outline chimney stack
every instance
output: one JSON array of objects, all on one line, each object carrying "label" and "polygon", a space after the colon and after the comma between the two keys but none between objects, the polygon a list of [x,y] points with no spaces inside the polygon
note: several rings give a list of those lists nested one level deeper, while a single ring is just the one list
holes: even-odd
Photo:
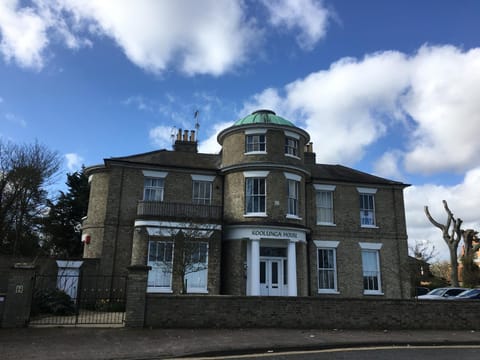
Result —
[{"label": "chimney stack", "polygon": [[197,152],[197,143],[195,137],[195,130],[185,130],[179,129],[177,135],[175,143],[173,147],[175,151],[190,152]]}]

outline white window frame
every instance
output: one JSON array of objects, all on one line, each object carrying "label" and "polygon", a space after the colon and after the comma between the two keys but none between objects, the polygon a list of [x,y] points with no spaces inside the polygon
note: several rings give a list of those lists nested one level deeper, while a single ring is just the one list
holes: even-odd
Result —
[{"label": "white window frame", "polygon": [[[156,292],[161,293],[172,293],[172,287],[173,263],[174,260],[175,246],[173,241],[163,240],[154,240],[150,239],[148,243],[147,265],[152,266],[152,269],[149,271],[147,285],[147,292],[154,293]],[[151,261],[151,245],[153,242],[156,245],[155,250],[158,253],[158,244],[163,242],[164,246],[164,252],[167,244],[171,244],[171,255],[170,253],[171,261],[160,260],[162,261],[155,260]],[[162,280],[168,279],[168,285],[156,285],[155,279],[152,278],[156,275],[156,272],[162,270],[160,269],[164,268],[162,272],[164,279]],[[170,262],[170,265],[165,264]],[[157,258],[158,254],[154,256]]]},{"label": "white window frame", "polygon": [[[317,249],[317,289],[319,294],[339,294],[338,287],[337,259],[337,248],[339,244],[339,241],[326,241],[314,240],[314,243]],[[320,288],[320,271],[333,271],[334,279],[334,288]],[[333,268],[320,268],[319,251],[324,251],[322,250],[328,251],[332,251],[333,257]]]},{"label": "white window frame", "polygon": [[[245,210],[244,217],[267,217],[267,177],[269,173],[268,171],[249,171],[244,173],[245,181],[245,188],[244,192],[245,202]],[[264,196],[264,212],[248,212],[248,208],[247,203],[248,205],[247,194],[247,184],[251,179],[258,180],[264,180],[264,194],[250,195],[251,196]]]},{"label": "white window frame", "polygon": [[[300,141],[300,135],[296,133],[289,131],[284,131],[285,137],[285,146],[284,153],[285,151],[285,156],[300,159],[300,145],[299,139]],[[289,143],[293,141],[293,146]]]},{"label": "white window frame", "polygon": [[[378,189],[372,188],[366,188],[358,187],[357,190],[359,193],[359,197],[360,219],[360,226],[364,228],[377,228],[376,216],[375,201],[375,195]],[[363,197],[372,198],[372,208],[368,208],[362,207],[362,203],[366,202],[361,200]],[[371,223],[363,223],[366,221],[363,219],[368,219],[371,218]]]},{"label": "white window frame", "polygon": [[[300,211],[300,182],[302,178],[301,176],[293,173],[284,172],[284,175],[287,181],[287,213],[285,217],[295,219],[302,219],[299,217]],[[294,193],[291,192],[292,188],[293,185]]]},{"label": "white window frame", "polygon": [[[191,175],[192,179],[192,204],[211,205],[212,203],[212,199],[213,181],[216,176],[198,175]],[[197,185],[199,190],[197,196],[195,190]],[[198,196],[201,192],[204,196]]]},{"label": "white window frame", "polygon": [[[165,196],[165,179],[168,173],[164,171],[159,171],[143,170],[143,201],[163,201]],[[160,181],[161,185],[147,185],[146,182],[149,181],[155,182],[156,180]],[[154,194],[152,200],[152,194]]]},{"label": "white window frame", "polygon": [[[335,222],[334,203],[334,194],[336,187],[335,185],[318,184],[314,184],[315,192],[316,217],[316,225],[336,226]],[[330,202],[329,207],[324,206],[320,206],[318,199],[318,193],[328,193],[330,197]],[[320,209],[325,209],[325,211],[329,210],[331,216],[332,222],[319,221]]]},{"label": "white window frame", "polygon": [[[189,243],[196,245],[199,245],[199,252],[200,250],[200,246],[205,246],[205,261],[197,263],[199,267],[203,267],[200,270],[186,274],[185,273],[184,281],[187,281],[187,293],[208,293],[208,259],[209,245],[207,241],[193,241]],[[199,258],[202,256],[199,254]],[[198,286],[199,282],[201,286]],[[191,256],[193,254],[188,254]]]},{"label": "white window frame", "polygon": [[[250,129],[245,131],[245,155],[262,154],[267,154],[267,139],[266,135],[267,129]],[[249,139],[252,139],[253,141],[249,143]],[[263,136],[263,141],[261,140]],[[263,147],[263,150],[260,149]]]},{"label": "white window frame", "polygon": [[[361,249],[362,265],[362,273],[363,291],[364,295],[384,295],[382,291],[382,281],[380,261],[380,250],[383,244],[381,243],[366,243],[360,242],[359,245]],[[374,255],[376,269],[365,269],[366,264],[364,262],[364,255],[366,253]],[[365,276],[375,278],[378,286],[378,289],[365,288]]]}]

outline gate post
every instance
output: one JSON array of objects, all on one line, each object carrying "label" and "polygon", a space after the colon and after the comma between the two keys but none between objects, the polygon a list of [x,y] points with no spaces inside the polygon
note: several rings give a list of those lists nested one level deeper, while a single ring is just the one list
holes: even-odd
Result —
[{"label": "gate post", "polygon": [[35,265],[26,263],[18,263],[13,265],[13,269],[10,273],[5,303],[3,320],[1,326],[5,328],[23,327],[27,325],[30,315],[33,287],[33,282],[35,267]]},{"label": "gate post", "polygon": [[144,327],[145,322],[146,295],[147,287],[148,273],[151,268],[150,266],[140,265],[133,265],[128,267],[127,289],[126,296],[126,312],[125,327]]}]

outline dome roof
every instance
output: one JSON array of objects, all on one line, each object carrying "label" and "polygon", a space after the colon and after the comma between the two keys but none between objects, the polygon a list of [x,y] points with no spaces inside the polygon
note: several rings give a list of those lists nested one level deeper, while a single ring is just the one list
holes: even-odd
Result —
[{"label": "dome roof", "polygon": [[293,123],[281,117],[276,115],[274,111],[268,110],[258,110],[243,118],[236,121],[233,125],[234,126],[246,125],[253,124],[271,124],[278,125],[289,126],[296,127]]}]

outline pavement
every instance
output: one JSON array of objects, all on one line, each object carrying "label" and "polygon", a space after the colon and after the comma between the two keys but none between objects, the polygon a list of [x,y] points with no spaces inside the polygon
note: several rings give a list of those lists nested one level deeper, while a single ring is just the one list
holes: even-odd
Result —
[{"label": "pavement", "polygon": [[116,328],[56,327],[40,328],[0,329],[0,359],[5,360],[47,359],[51,360],[60,359],[167,359],[185,357],[205,357],[216,356],[220,358],[230,355],[287,351],[296,351],[359,347],[401,345],[480,345],[480,331],[468,330],[451,331],[445,330],[386,330],[374,331],[333,329],[329,330],[275,329],[154,329]]}]

